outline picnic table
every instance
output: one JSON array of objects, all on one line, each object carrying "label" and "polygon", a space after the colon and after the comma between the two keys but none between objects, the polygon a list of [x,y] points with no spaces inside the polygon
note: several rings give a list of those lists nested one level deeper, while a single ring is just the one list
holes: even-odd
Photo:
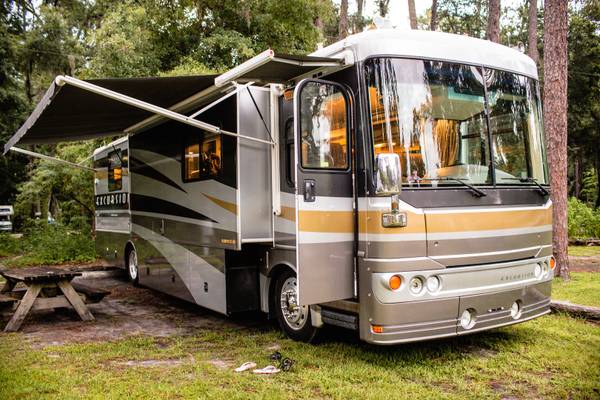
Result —
[{"label": "picnic table", "polygon": [[[45,310],[65,307],[74,309],[83,321],[91,321],[95,319],[84,302],[98,302],[109,292],[104,290],[91,288],[84,285],[70,282],[82,273],[53,267],[44,266],[28,268],[4,270],[0,270],[0,274],[7,280],[0,292],[0,305],[12,302],[16,310],[3,331],[8,332],[13,332],[18,330],[26,317],[31,310]],[[15,289],[18,283],[23,283],[26,287],[26,291]]]}]

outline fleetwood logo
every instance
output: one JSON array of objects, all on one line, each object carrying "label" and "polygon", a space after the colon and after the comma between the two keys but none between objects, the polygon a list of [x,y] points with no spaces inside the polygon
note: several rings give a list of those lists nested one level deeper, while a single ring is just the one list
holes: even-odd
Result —
[{"label": "fleetwood logo", "polygon": [[128,204],[128,193],[117,193],[97,195],[95,197],[95,205],[96,209],[102,209],[127,208]]}]

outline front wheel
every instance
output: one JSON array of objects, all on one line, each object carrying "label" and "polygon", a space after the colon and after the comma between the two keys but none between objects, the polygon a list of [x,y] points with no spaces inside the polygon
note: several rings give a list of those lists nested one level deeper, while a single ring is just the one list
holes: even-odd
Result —
[{"label": "front wheel", "polygon": [[131,249],[128,254],[127,259],[127,272],[129,280],[135,285],[138,285],[139,281],[139,274],[137,254],[135,250]]},{"label": "front wheel", "polygon": [[297,278],[293,271],[289,270],[276,277],[273,304],[278,322],[282,330],[291,338],[298,341],[308,342],[312,342],[316,336],[318,329],[311,325],[311,312],[309,306],[301,306],[297,304]]}]

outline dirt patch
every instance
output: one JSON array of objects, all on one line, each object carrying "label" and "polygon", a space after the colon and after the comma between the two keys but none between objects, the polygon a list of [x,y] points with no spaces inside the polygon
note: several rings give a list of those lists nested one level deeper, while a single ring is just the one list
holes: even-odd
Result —
[{"label": "dirt patch", "polygon": [[587,256],[585,257],[569,256],[569,267],[571,272],[600,272],[600,256]]},{"label": "dirt patch", "polygon": [[120,366],[135,367],[171,367],[180,365],[185,361],[180,359],[169,359],[167,360],[136,360],[122,361],[113,363]]},{"label": "dirt patch", "polygon": [[[99,303],[88,305],[96,320],[89,322],[82,322],[73,310],[63,309],[56,311],[39,311],[30,313],[22,326],[21,331],[25,339],[35,347],[45,347],[49,345],[116,340],[135,335],[145,335],[157,338],[191,335],[201,330],[211,330],[218,328],[246,329],[266,323],[258,316],[231,319],[206,309],[145,288],[135,287],[119,278],[103,278],[87,279],[77,278],[77,280],[89,286],[110,290],[111,294],[106,297]],[[159,340],[156,346],[169,345]],[[5,324],[11,315],[3,315]]]},{"label": "dirt patch", "polygon": [[219,369],[229,369],[233,367],[233,361],[229,360],[216,359],[212,359],[207,362]]}]

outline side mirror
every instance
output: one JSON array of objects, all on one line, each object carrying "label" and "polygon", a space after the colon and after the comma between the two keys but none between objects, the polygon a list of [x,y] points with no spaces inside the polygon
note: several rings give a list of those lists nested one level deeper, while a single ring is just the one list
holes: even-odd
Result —
[{"label": "side mirror", "polygon": [[402,188],[402,180],[400,159],[397,153],[381,153],[376,156],[376,172],[375,177],[376,195],[392,195],[400,193]]}]

